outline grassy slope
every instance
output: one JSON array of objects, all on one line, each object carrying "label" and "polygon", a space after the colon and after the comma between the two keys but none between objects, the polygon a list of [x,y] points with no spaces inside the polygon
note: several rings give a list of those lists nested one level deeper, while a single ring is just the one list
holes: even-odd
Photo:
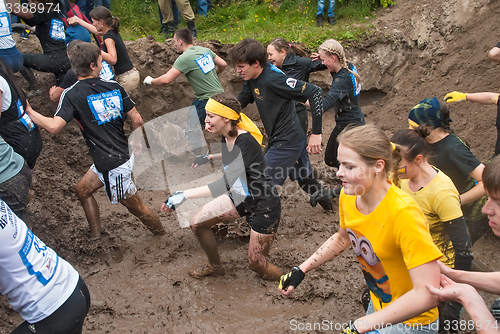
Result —
[{"label": "grassy slope", "polygon": [[[282,37],[290,41],[303,43],[307,48],[315,48],[326,39],[333,38],[340,40],[349,39],[355,39],[364,33],[370,33],[370,19],[372,15],[368,9],[360,5],[345,5],[345,3],[337,3],[335,9],[336,25],[331,26],[326,23],[326,11],[323,27],[316,27],[316,0],[285,0],[281,2],[270,0],[237,0],[223,4],[217,4],[212,7],[207,18],[196,15],[196,26],[199,38],[203,40],[217,40],[223,43],[235,43],[244,38],[249,37],[255,38],[264,43],[275,37]],[[157,2],[152,0],[112,0],[111,7],[113,14],[121,19],[120,29],[123,38],[134,40],[151,34],[159,41],[163,40],[164,36],[159,34],[160,26]],[[182,21],[179,27],[187,25]]]}]

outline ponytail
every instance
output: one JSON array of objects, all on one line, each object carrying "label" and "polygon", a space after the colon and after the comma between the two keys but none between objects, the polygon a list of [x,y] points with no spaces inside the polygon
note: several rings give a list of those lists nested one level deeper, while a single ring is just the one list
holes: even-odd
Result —
[{"label": "ponytail", "polygon": [[110,27],[110,29],[114,31],[115,33],[119,34],[119,30],[120,20],[118,17],[113,16],[109,9],[103,6],[99,6],[95,8],[89,13],[90,17],[96,20],[103,20],[106,25]]}]

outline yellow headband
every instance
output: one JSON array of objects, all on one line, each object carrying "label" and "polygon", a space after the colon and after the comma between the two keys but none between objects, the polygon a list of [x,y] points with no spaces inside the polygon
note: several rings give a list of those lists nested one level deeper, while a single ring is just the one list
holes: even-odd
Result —
[{"label": "yellow headband", "polygon": [[395,151],[396,147],[396,144],[392,142],[390,142],[392,151]]},{"label": "yellow headband", "polygon": [[239,127],[248,132],[255,138],[260,145],[262,145],[263,138],[262,134],[256,125],[243,113],[238,114],[237,112],[230,108],[210,98],[207,102],[205,109],[207,111],[225,118],[232,120],[239,120],[237,124]]},{"label": "yellow headband", "polygon": [[208,111],[212,113],[231,120],[238,120],[240,116],[237,112],[230,108],[210,98],[207,102],[206,106],[205,107],[206,111]]}]

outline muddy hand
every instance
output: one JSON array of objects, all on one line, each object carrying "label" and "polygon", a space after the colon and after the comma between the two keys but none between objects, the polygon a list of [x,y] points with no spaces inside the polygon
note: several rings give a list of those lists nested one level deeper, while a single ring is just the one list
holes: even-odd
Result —
[{"label": "muddy hand", "polygon": [[293,267],[292,271],[285,275],[281,276],[279,284],[279,289],[282,294],[286,296],[290,296],[293,292],[296,287],[301,283],[305,276],[305,273],[298,267]]}]

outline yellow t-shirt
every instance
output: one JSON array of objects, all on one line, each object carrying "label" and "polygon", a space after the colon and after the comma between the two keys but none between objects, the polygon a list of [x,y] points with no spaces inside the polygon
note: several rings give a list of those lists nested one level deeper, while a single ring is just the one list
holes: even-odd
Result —
[{"label": "yellow t-shirt", "polygon": [[[409,274],[409,270],[431,261],[439,259],[442,255],[438,248],[434,245],[424,216],[417,204],[410,195],[392,184],[384,198],[374,211],[367,215],[363,215],[358,211],[356,203],[356,196],[345,195],[342,191],[339,201],[340,226],[347,231],[367,284],[371,291],[371,297],[376,312],[412,289],[413,285]],[[438,318],[438,308],[434,308],[404,322],[408,324],[429,324]]]},{"label": "yellow t-shirt", "polygon": [[401,180],[401,189],[411,195],[417,202],[424,214],[427,220],[433,241],[443,254],[440,260],[448,266],[453,268],[455,260],[455,254],[452,242],[442,222],[448,222],[463,216],[460,203],[459,194],[451,179],[444,173],[438,170],[438,174],[434,177],[430,183],[416,192],[411,191],[409,187],[409,180],[405,179]]}]

